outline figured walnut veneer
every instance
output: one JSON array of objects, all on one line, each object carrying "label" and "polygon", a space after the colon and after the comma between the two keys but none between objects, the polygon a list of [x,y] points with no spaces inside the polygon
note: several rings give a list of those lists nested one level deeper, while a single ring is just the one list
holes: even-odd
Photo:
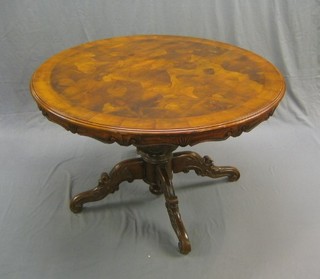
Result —
[{"label": "figured walnut veneer", "polygon": [[236,168],[227,166],[216,166],[208,156],[202,157],[194,152],[172,152],[179,146],[193,145],[204,141],[223,140],[230,136],[238,136],[244,131],[250,130],[271,115],[284,95],[285,85],[283,77],[273,65],[261,57],[249,51],[224,43],[188,37],[147,35],[115,38],[87,43],[64,51],[47,60],[33,75],[30,86],[32,94],[42,112],[48,119],[61,125],[72,132],[92,137],[106,143],[116,142],[121,145],[135,145],[140,157],[120,162],[108,173],[104,172],[95,188],[77,195],[70,201],[70,209],[75,213],[80,213],[85,203],[97,201],[118,190],[121,182],[141,179],[147,183],[152,194],[164,194],[170,221],[179,241],[180,253],[187,254],[191,249],[190,242],[179,212],[178,201],[172,183],[173,173],[194,171],[199,175],[213,178],[228,177],[229,182],[239,179],[240,173]]},{"label": "figured walnut veneer", "polygon": [[225,139],[230,136],[237,136],[244,131],[248,131],[271,115],[283,96],[286,87],[282,76],[273,65],[261,57],[251,52],[228,44],[202,39],[174,36],[149,36],[131,36],[103,40],[87,43],[64,51],[47,60],[34,74],[31,83],[31,92],[40,108],[49,119],[76,133],[92,137],[107,143],[116,142],[122,145],[172,144],[181,146],[192,145],[204,141]]}]

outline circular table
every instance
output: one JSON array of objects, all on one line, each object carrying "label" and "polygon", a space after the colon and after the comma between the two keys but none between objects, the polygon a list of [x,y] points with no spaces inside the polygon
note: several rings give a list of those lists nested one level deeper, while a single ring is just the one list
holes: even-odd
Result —
[{"label": "circular table", "polygon": [[194,152],[173,152],[177,147],[197,144],[206,141],[224,140],[230,136],[238,136],[244,131],[249,131],[272,114],[284,95],[285,89],[285,82],[281,74],[270,62],[251,52],[232,45],[204,39],[179,36],[151,35],[140,35],[114,38],[90,42],[62,51],[44,62],[34,73],[30,84],[31,92],[40,109],[48,119],[75,133],[91,137],[106,143],[116,143],[127,146],[134,145],[141,157],[118,163],[109,174],[103,172],[97,186],[91,190],[76,195],[70,202],[70,209],[76,213],[81,211],[84,203],[96,201],[117,190],[121,182],[142,179],[148,184],[151,192],[155,194],[164,194],[170,220],[178,238],[180,252],[186,254],[192,249],[179,212],[178,203],[172,184],[172,173],[194,171],[199,175],[208,176],[213,178],[227,176],[230,181],[238,180],[240,174],[235,167],[217,167],[208,156],[202,157]]}]

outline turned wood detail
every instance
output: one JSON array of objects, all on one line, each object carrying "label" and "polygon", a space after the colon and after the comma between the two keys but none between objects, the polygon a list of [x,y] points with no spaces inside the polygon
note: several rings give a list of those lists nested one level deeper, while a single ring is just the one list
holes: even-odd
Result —
[{"label": "turned wood detail", "polygon": [[131,182],[137,179],[142,179],[148,184],[150,192],[157,195],[164,194],[165,203],[171,224],[178,239],[178,243],[179,251],[183,254],[188,254],[191,250],[191,245],[179,211],[178,200],[172,182],[173,173],[193,171],[198,175],[203,176],[207,176],[212,178],[227,177],[229,181],[234,181],[238,179],[240,175],[236,168],[224,166],[223,167],[215,166],[210,158],[207,156],[202,157],[198,154],[194,152],[180,152],[172,153],[178,146],[168,145],[163,145],[159,146],[137,146],[137,152],[141,157],[120,162],[111,170],[110,174],[102,173],[101,177],[96,187],[92,189],[76,195],[70,202],[70,208],[72,212],[77,213],[81,212],[85,203],[98,201],[113,193],[119,189],[119,185],[124,181]]}]

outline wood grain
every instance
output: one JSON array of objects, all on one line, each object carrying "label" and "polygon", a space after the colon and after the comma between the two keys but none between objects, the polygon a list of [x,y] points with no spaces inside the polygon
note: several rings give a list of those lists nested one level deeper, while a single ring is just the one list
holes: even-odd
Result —
[{"label": "wood grain", "polygon": [[157,144],[192,145],[203,141],[224,139],[230,136],[238,136],[244,131],[248,131],[270,116],[284,95],[285,83],[281,74],[270,62],[252,52],[224,43],[190,37],[145,35],[114,38],[87,43],[64,51],[50,58],[35,71],[30,84],[32,94],[40,108],[49,119],[76,133],[96,138],[104,142],[117,142],[122,145],[142,145]]}]

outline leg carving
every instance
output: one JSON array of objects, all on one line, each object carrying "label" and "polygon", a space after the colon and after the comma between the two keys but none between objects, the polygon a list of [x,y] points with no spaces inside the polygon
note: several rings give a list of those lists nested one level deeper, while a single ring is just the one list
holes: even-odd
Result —
[{"label": "leg carving", "polygon": [[228,166],[215,166],[212,160],[207,156],[202,157],[198,154],[194,152],[178,152],[173,154],[172,164],[172,168],[174,173],[183,172],[188,172],[193,169],[197,175],[203,176],[207,176],[212,178],[216,178],[223,177],[227,176],[229,181],[235,181],[239,179],[240,175],[239,171],[236,168]]},{"label": "leg carving", "polygon": [[189,239],[180,215],[178,204],[178,199],[175,194],[174,189],[172,183],[172,174],[171,170],[168,170],[168,167],[164,165],[159,165],[161,166],[157,166],[157,179],[158,183],[164,194],[166,202],[166,206],[171,223],[179,241],[178,245],[179,249],[182,254],[187,254],[191,251],[191,247]]},{"label": "leg carving", "polygon": [[228,177],[229,181],[239,180],[240,174],[236,168],[227,166],[215,166],[212,160],[207,156],[202,157],[194,152],[185,152],[171,153],[178,147],[169,145],[162,145],[158,146],[138,146],[137,149],[141,157],[120,162],[113,168],[109,174],[103,172],[96,188],[81,193],[75,196],[70,203],[70,208],[72,212],[77,213],[81,212],[85,203],[97,201],[118,190],[120,183],[126,181],[131,182],[136,179],[141,179],[150,185],[150,191],[155,194],[164,194],[167,210],[171,223],[179,242],[179,249],[182,254],[188,254],[191,250],[190,242],[179,211],[178,200],[172,184],[172,177],[173,173],[195,171],[196,174],[213,178]]},{"label": "leg carving", "polygon": [[77,195],[71,200],[70,204],[70,208],[72,212],[77,213],[81,212],[83,207],[84,203],[92,202],[100,200],[107,196],[108,194],[113,193],[119,189],[119,184],[124,181],[131,182],[136,179],[143,179],[145,171],[144,170],[144,161],[141,159],[132,159],[118,163],[111,171],[109,176],[106,172],[102,173],[102,174],[97,186],[91,190],[81,193]]}]

